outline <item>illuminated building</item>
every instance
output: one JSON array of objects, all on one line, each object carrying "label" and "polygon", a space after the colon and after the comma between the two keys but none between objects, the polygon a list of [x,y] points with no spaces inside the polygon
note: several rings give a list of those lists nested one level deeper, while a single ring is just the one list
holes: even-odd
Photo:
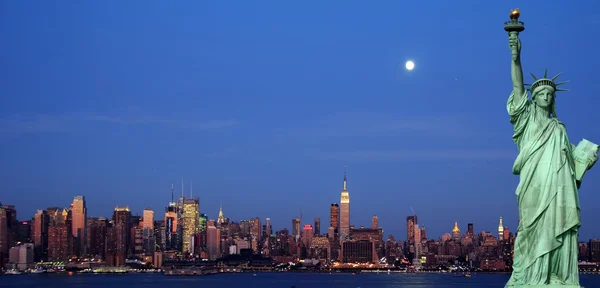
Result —
[{"label": "illuminated building", "polygon": [[330,227],[334,228],[334,233],[339,233],[339,211],[340,213],[339,205],[336,203],[332,203],[330,209]]},{"label": "illuminated building", "polygon": [[500,240],[500,241],[504,240],[504,227],[502,221],[502,217],[500,217],[498,229],[498,240]]},{"label": "illuminated building", "polygon": [[372,229],[378,229],[378,218],[375,214],[372,218]]},{"label": "illuminated building", "polygon": [[144,252],[148,255],[152,255],[154,251],[155,244],[154,229],[154,211],[148,208],[143,210],[143,220],[142,231],[143,237],[143,248]]},{"label": "illuminated building", "polygon": [[112,231],[114,239],[114,246],[112,250],[114,251],[114,266],[121,266],[125,264],[125,260],[128,254],[128,253],[132,252],[133,247],[130,247],[131,223],[131,212],[128,206],[124,207],[120,207],[116,206],[114,210],[113,215],[113,226]]},{"label": "illuminated building", "polygon": [[193,236],[195,236],[199,231],[199,215],[199,199],[185,199],[183,205],[183,212],[182,217],[183,221],[182,225],[183,225],[182,241],[183,245],[182,248],[182,252],[186,253],[190,252],[190,242]]},{"label": "illuminated building", "polygon": [[340,229],[339,227],[340,240],[342,241],[346,240],[349,236],[350,232],[350,201],[349,192],[347,186],[346,171],[344,171],[343,191],[341,191],[340,206]]},{"label": "illuminated building", "polygon": [[300,227],[300,218],[293,218],[292,221],[292,235],[296,240],[300,238],[301,234]]},{"label": "illuminated building", "polygon": [[456,221],[455,224],[452,230],[452,238],[455,240],[459,240],[460,238],[460,230],[458,226],[458,224]]},{"label": "illuminated building", "polygon": [[72,233],[74,240],[74,247],[75,251],[78,256],[82,256],[86,254],[87,242],[87,211],[85,197],[83,196],[76,196],[73,201],[71,205],[71,213],[72,221],[71,225]]}]

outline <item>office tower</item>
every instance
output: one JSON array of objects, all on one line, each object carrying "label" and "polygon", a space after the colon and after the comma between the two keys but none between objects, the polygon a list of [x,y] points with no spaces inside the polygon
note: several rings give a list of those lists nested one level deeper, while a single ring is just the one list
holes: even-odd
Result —
[{"label": "office tower", "polygon": [[330,209],[330,227],[333,227],[334,229],[334,233],[339,233],[339,215],[340,209],[338,204],[336,203],[332,203]]},{"label": "office tower", "polygon": [[174,185],[172,184],[171,196],[171,200],[168,205],[165,209],[164,223],[165,229],[165,236],[164,240],[165,246],[164,248],[166,251],[175,250],[179,248],[177,244],[178,222],[179,214],[177,202],[175,202],[174,197]]},{"label": "office tower", "polygon": [[271,236],[272,232],[271,220],[270,218],[266,218],[265,226],[264,224],[263,227],[263,239],[269,238]]},{"label": "office tower", "polygon": [[301,231],[300,230],[300,218],[293,218],[292,221],[292,235],[296,240],[300,238]]},{"label": "office tower", "polygon": [[115,259],[114,261],[116,266],[124,265],[126,258],[130,252],[133,252],[133,247],[130,245],[132,221],[131,222],[132,217],[131,212],[128,206],[124,207],[120,207],[116,206],[114,210],[113,215],[113,219],[114,247],[114,255]]},{"label": "office tower", "polygon": [[474,234],[474,230],[473,223],[468,223],[468,228],[467,233],[471,236],[475,235]]},{"label": "office tower", "polygon": [[153,255],[155,245],[154,228],[154,211],[148,208],[143,210],[143,223],[142,227],[143,241],[143,249],[146,255]]},{"label": "office tower", "polygon": [[307,250],[308,249],[309,249],[311,245],[313,237],[313,229],[312,225],[308,224],[305,224],[303,228],[303,230],[302,241]]},{"label": "office tower", "polygon": [[221,249],[220,247],[221,241],[220,230],[216,226],[217,223],[213,220],[209,220],[207,223],[207,227],[206,246],[209,257],[210,260],[214,260],[220,257],[220,253]]},{"label": "office tower", "polygon": [[88,254],[92,257],[98,259],[105,259],[106,245],[107,239],[106,239],[108,223],[107,219],[103,217],[88,217],[87,222],[88,227],[87,236]]},{"label": "office tower", "polygon": [[504,241],[504,228],[502,220],[502,217],[500,217],[498,229],[498,240],[502,241],[503,239]]},{"label": "office tower", "polygon": [[319,236],[320,234],[320,218],[318,217],[317,216],[314,220],[314,235]]},{"label": "office tower", "polygon": [[350,201],[349,192],[347,188],[346,170],[344,170],[344,174],[343,189],[341,192],[340,205],[340,232],[339,230],[340,237],[340,241],[344,241],[349,237],[350,229]]},{"label": "office tower", "polygon": [[42,261],[47,260],[48,238],[48,234],[49,218],[47,212],[44,210],[38,210],[34,216],[32,228],[32,238],[34,246],[34,257],[35,261]]},{"label": "office tower", "polygon": [[207,225],[207,215],[205,213],[201,213],[199,219],[199,231],[202,232],[206,231]]},{"label": "office tower", "polygon": [[199,222],[200,218],[199,209],[199,199],[198,198],[194,199],[185,199],[183,206],[183,213],[182,217],[183,221],[182,226],[183,224],[182,243],[183,241],[182,252],[187,253],[191,252],[190,248],[192,236],[196,235],[199,231]]},{"label": "office tower", "polygon": [[455,240],[459,240],[460,238],[460,230],[458,226],[458,224],[456,221],[452,230],[452,238]]},{"label": "office tower", "polygon": [[378,216],[374,215],[372,218],[372,229],[377,229],[379,228],[378,223]]},{"label": "office tower", "polygon": [[406,252],[405,254],[411,255],[414,255],[415,251],[415,240],[414,242],[415,237],[414,228],[418,223],[418,219],[417,215],[413,215],[406,218],[407,223],[406,230],[407,228],[406,248],[405,246]]},{"label": "office tower", "polygon": [[72,221],[71,225],[72,233],[74,240],[74,245],[75,251],[77,256],[83,256],[87,254],[86,248],[87,248],[86,242],[87,238],[86,234],[87,230],[87,211],[85,197],[83,196],[75,196],[71,206],[71,213]]},{"label": "office tower", "polygon": [[17,242],[19,242],[18,238],[19,234],[19,224],[21,224],[17,219],[17,213],[16,209],[14,205],[5,205],[3,206],[0,202],[0,209],[3,209],[6,217],[7,233],[7,237],[6,241],[7,241],[9,247],[15,246]]},{"label": "office tower", "polygon": [[73,246],[74,244],[72,232],[72,215],[65,209],[60,213],[59,217],[57,212],[55,215],[56,219],[54,223],[48,227],[48,261],[54,262],[65,261],[73,254]]},{"label": "office tower", "polygon": [[216,225],[217,224],[218,225],[222,224],[226,222],[226,219],[223,212],[222,205],[221,203],[219,210],[217,221]]},{"label": "office tower", "polygon": [[4,264],[6,264],[9,253],[8,233],[7,212],[4,208],[0,202],[0,267],[4,267]]}]

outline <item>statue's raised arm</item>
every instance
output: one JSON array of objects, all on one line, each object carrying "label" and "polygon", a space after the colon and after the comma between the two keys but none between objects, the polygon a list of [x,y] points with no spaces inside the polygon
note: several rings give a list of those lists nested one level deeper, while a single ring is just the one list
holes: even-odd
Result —
[{"label": "statue's raised arm", "polygon": [[515,99],[517,103],[522,99],[520,98],[524,96],[526,91],[524,87],[523,78],[523,71],[522,71],[520,55],[521,51],[521,42],[519,38],[519,32],[523,31],[524,29],[523,23],[518,21],[520,14],[519,9],[514,9],[510,15],[511,21],[505,26],[505,30],[508,31],[509,37],[509,45],[511,52],[512,56],[511,61],[511,73],[513,85],[513,90]]}]

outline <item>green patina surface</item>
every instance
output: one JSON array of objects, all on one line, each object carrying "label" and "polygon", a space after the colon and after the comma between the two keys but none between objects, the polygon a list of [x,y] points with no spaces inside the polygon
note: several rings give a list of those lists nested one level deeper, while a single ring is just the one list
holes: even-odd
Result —
[{"label": "green patina surface", "polygon": [[[578,192],[581,182],[575,176],[575,161],[573,155],[575,147],[570,141],[565,126],[557,117],[555,100],[556,92],[565,91],[556,87],[562,83],[555,82],[558,75],[550,79],[545,72],[540,78],[533,75],[534,81],[529,90],[524,87],[521,63],[521,43],[518,33],[524,30],[522,22],[518,22],[519,13],[514,11],[511,15],[512,20],[506,24],[505,29],[509,35],[509,46],[512,54],[511,67],[513,90],[508,99],[507,108],[514,130],[513,137],[519,152],[513,167],[513,174],[521,176],[516,192],[520,220],[514,245],[513,273],[505,287],[579,287],[578,258],[578,230],[581,225]],[[587,169],[591,168],[598,159],[596,150],[587,158]]]}]

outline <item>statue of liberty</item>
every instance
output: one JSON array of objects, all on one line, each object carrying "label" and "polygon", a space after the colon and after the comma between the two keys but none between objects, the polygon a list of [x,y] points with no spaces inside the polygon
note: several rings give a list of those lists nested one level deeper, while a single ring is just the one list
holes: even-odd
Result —
[{"label": "statue of liberty", "polygon": [[[520,59],[521,43],[517,33],[523,31],[522,22],[517,22],[519,11],[515,10],[511,13],[512,23],[518,28],[504,27],[509,33],[509,46],[512,53],[511,70],[513,90],[508,99],[507,108],[514,131],[513,137],[519,152],[513,167],[513,173],[521,176],[516,192],[520,220],[514,245],[513,273],[505,287],[579,287],[578,258],[578,230],[581,225],[578,190],[581,183],[575,175],[575,165],[573,153],[575,146],[569,140],[565,126],[557,117],[555,100],[556,92],[565,91],[556,87],[566,82],[559,83],[555,82],[559,75],[551,78],[547,78],[547,71],[541,79],[532,74],[534,81],[530,87],[531,99],[525,87]],[[598,159],[597,149],[586,160],[586,169],[590,169]]]}]

